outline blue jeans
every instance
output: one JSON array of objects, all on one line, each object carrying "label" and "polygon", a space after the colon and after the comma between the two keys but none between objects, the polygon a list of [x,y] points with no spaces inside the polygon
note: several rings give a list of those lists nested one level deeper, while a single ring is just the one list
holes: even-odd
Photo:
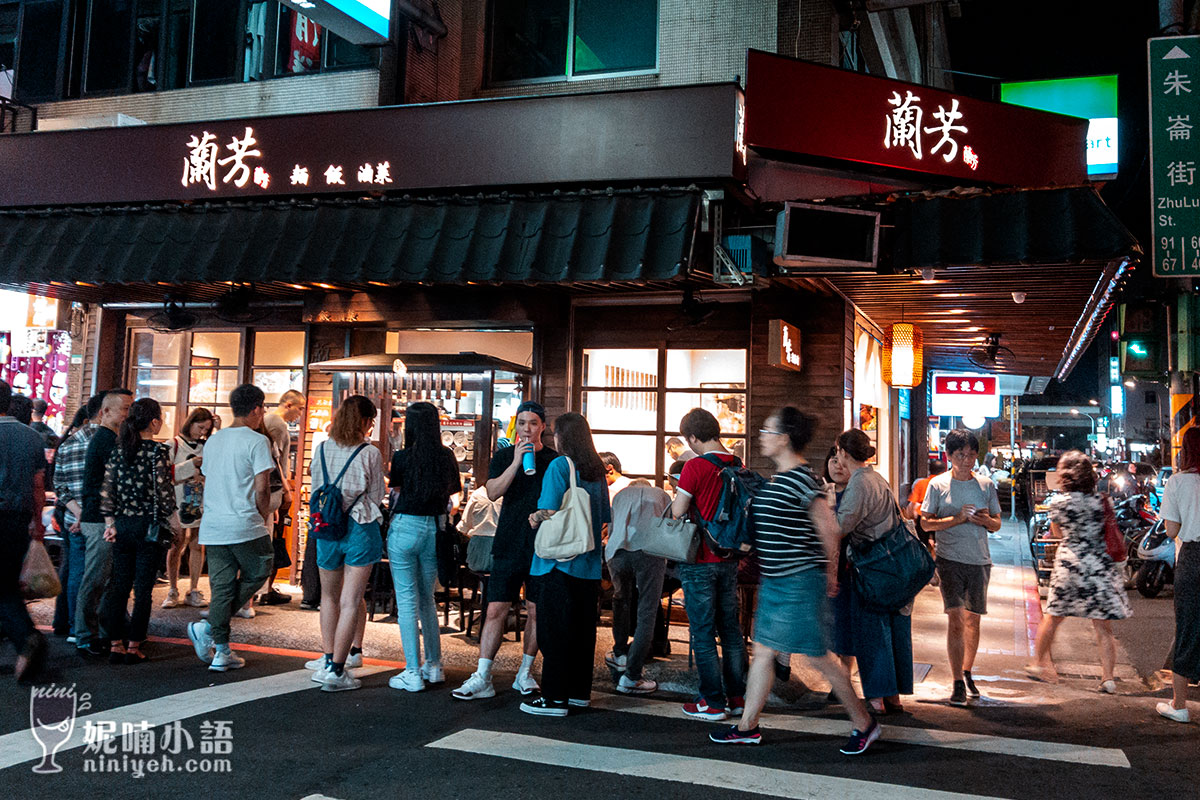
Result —
[{"label": "blue jeans", "polygon": [[68,616],[72,636],[77,634],[75,627],[79,589],[82,584],[85,565],[86,547],[86,540],[82,532],[67,532],[68,540],[66,558],[68,565],[68,579],[64,588],[67,596]]},{"label": "blue jeans", "polygon": [[440,632],[434,595],[434,587],[437,571],[436,548],[437,518],[430,516],[397,514],[392,519],[387,540],[387,547],[397,606],[397,615],[407,670],[417,670],[421,664],[418,622],[424,638],[426,663],[441,663]]},{"label": "blue jeans", "polygon": [[[699,694],[712,706],[723,705],[730,697],[744,697],[748,664],[747,650],[740,626],[737,587],[738,566],[736,562],[678,564],[677,573],[683,587],[685,608],[688,617],[692,647],[700,680]],[[721,641],[723,659],[718,656],[717,636]]]}]

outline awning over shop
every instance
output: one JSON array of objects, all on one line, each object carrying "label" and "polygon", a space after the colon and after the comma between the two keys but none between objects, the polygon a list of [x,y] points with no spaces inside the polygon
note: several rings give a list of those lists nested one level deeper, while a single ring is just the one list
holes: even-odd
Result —
[{"label": "awning over shop", "polygon": [[668,189],[455,197],[334,200],[311,198],[286,202],[138,206],[100,209],[61,209],[0,212],[0,284],[31,285],[70,295],[79,284],[183,284],[245,282],[346,287],[422,283],[639,283],[669,280],[684,272],[697,210],[699,189]]},{"label": "awning over shop", "polygon": [[[878,206],[893,229],[891,275],[839,275],[828,280],[882,327],[903,320],[919,324],[924,332],[925,362],[930,369],[994,371],[1032,376],[1066,377],[1103,324],[1124,279],[1141,255],[1139,244],[1090,186],[1061,189],[952,192],[894,198]],[[999,336],[999,359],[982,367],[970,359],[990,336]]]}]

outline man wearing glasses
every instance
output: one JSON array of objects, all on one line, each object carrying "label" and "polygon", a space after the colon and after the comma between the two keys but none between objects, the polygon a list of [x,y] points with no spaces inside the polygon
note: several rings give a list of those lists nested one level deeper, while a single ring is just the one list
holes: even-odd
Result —
[{"label": "man wearing glasses", "polygon": [[962,706],[980,695],[971,673],[979,643],[981,615],[985,614],[991,563],[987,534],[1001,528],[1000,507],[996,487],[991,479],[973,472],[978,456],[978,445],[974,437],[965,431],[956,430],[946,434],[945,445],[951,469],[930,479],[921,509],[922,527],[936,536],[937,569],[945,612],[948,616],[947,649],[954,683],[950,704]]}]

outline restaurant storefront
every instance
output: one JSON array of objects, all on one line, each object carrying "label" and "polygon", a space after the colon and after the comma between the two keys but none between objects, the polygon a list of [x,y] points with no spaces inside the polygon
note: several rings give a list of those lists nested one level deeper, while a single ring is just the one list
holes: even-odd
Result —
[{"label": "restaurant storefront", "polygon": [[[799,405],[820,421],[810,454],[818,460],[845,427],[862,427],[877,445],[877,467],[898,487],[915,476],[926,437],[919,391],[907,410],[880,368],[891,293],[900,300],[934,268],[976,279],[982,259],[947,264],[915,248],[944,218],[922,216],[928,198],[915,190],[973,184],[972,197],[987,204],[987,185],[1071,184],[1076,176],[1065,153],[1086,128],[1050,114],[963,100],[962,113],[975,129],[980,163],[947,165],[940,151],[913,165],[879,159],[887,102],[867,133],[812,140],[812,130],[850,123],[796,118],[797,88],[822,80],[854,96],[905,85],[752,52],[746,93],[734,84],[338,112],[304,117],[309,136],[296,140],[291,117],[0,137],[0,283],[104,306],[97,346],[86,355],[99,385],[122,383],[165,404],[169,433],[193,407],[229,415],[223,399],[237,382],[254,381],[273,399],[290,387],[307,392],[309,412],[295,427],[293,478],[303,499],[305,460],[345,391],[377,396],[391,418],[416,397],[440,402],[450,439],[475,477],[522,396],[541,400],[552,416],[575,409],[590,418],[598,448],[617,453],[627,474],[661,481],[677,450],[679,419],[691,407],[707,408],[721,421],[725,445],[760,470],[770,467],[755,451],[755,433],[781,404]],[[775,220],[783,201],[847,197],[829,206],[872,210],[883,219],[878,258],[854,273],[802,262],[783,268],[770,254]],[[1129,240],[1081,235],[1046,258],[1071,260],[1092,278],[1082,297],[1069,297],[1088,325],[1099,311],[1085,303],[1101,264],[1133,252]],[[1010,125],[1017,116],[1025,129],[1048,130],[1037,155],[989,145],[982,128]],[[1098,202],[1080,204],[1094,233],[1117,224]],[[90,156],[102,152],[142,152],[139,171]],[[1063,352],[1078,336],[1014,331]],[[997,236],[1024,234],[1030,219],[996,221]],[[853,281],[875,284],[884,305],[872,309]],[[377,441],[387,454],[396,442],[388,419]],[[945,273],[929,280],[947,289],[960,278]],[[818,71],[797,82],[795,69]]]}]

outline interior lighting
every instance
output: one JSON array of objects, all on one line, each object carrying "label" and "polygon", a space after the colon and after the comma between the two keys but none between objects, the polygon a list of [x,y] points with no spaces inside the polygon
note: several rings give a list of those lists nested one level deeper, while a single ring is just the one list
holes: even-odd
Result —
[{"label": "interior lighting", "polygon": [[923,378],[923,335],[921,329],[910,323],[901,322],[892,324],[885,334],[882,361],[883,374],[889,385],[901,388],[912,388],[918,386]]}]

